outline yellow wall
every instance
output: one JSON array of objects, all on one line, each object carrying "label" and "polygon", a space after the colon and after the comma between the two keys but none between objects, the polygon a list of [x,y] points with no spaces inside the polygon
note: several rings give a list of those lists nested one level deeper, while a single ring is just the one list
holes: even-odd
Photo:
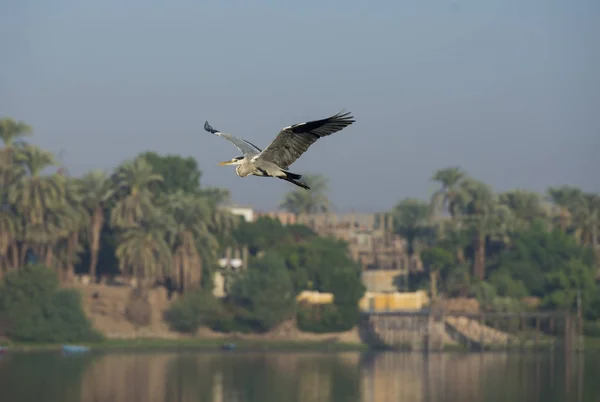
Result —
[{"label": "yellow wall", "polygon": [[392,311],[415,310],[421,309],[429,303],[428,295],[423,291],[419,291],[417,292],[397,292],[383,293],[367,292],[360,301],[359,305],[362,311]]},{"label": "yellow wall", "polygon": [[333,293],[322,293],[315,291],[302,291],[296,298],[297,302],[307,302],[311,304],[329,304],[333,303]]},{"label": "yellow wall", "polygon": [[[368,311],[372,310],[379,311],[392,311],[415,310],[421,309],[429,303],[429,299],[425,291],[418,291],[416,292],[396,292],[384,293],[366,292],[359,302],[359,308],[363,311]],[[334,302],[333,294],[329,293],[322,293],[314,291],[303,291],[296,298],[297,302],[306,302],[312,304],[329,304]]]}]

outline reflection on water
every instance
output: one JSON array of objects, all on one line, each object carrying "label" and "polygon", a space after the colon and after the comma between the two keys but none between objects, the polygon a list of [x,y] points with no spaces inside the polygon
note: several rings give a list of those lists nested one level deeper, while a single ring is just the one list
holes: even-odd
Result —
[{"label": "reflection on water", "polygon": [[63,356],[59,353],[24,354],[14,353],[0,357],[0,400],[8,402],[44,401],[49,402],[185,402],[196,401],[219,402],[334,402],[375,402],[400,401],[421,402],[462,401],[466,402],[485,401],[548,401],[600,401],[600,388],[595,379],[600,366],[598,356],[574,357],[568,361],[552,355],[482,354],[435,354],[427,356],[421,354],[399,353],[361,354],[357,353],[329,353],[179,352],[113,353]]}]

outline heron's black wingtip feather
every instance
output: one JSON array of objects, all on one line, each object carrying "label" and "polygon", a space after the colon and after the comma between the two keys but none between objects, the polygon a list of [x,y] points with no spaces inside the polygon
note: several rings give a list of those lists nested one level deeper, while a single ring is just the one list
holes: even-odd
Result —
[{"label": "heron's black wingtip feather", "polygon": [[339,121],[343,121],[348,123],[348,126],[356,121],[352,113],[343,109],[335,115],[330,118],[331,119],[335,119]]},{"label": "heron's black wingtip feather", "polygon": [[217,132],[208,122],[209,121],[205,121],[204,128],[207,132],[212,133],[214,133],[213,134]]}]

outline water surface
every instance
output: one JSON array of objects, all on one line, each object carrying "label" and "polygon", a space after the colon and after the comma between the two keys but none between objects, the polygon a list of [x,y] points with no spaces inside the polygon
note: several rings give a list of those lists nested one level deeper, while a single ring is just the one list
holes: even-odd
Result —
[{"label": "water surface", "polygon": [[596,380],[600,369],[600,355],[588,354],[566,360],[559,354],[441,354],[427,356],[416,353],[367,353],[203,352],[103,352],[64,356],[60,352],[28,353],[10,353],[0,357],[0,401],[5,402],[198,402],[386,402],[390,401],[423,402],[459,401],[464,402],[525,402],[600,401],[600,382]]}]

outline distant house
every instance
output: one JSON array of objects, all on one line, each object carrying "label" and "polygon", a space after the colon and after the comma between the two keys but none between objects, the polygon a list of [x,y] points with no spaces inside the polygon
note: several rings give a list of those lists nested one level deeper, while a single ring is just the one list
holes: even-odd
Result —
[{"label": "distant house", "polygon": [[233,215],[242,216],[246,222],[253,222],[255,219],[255,212],[253,208],[247,206],[231,205],[229,206],[225,206],[224,208],[231,212]]}]

